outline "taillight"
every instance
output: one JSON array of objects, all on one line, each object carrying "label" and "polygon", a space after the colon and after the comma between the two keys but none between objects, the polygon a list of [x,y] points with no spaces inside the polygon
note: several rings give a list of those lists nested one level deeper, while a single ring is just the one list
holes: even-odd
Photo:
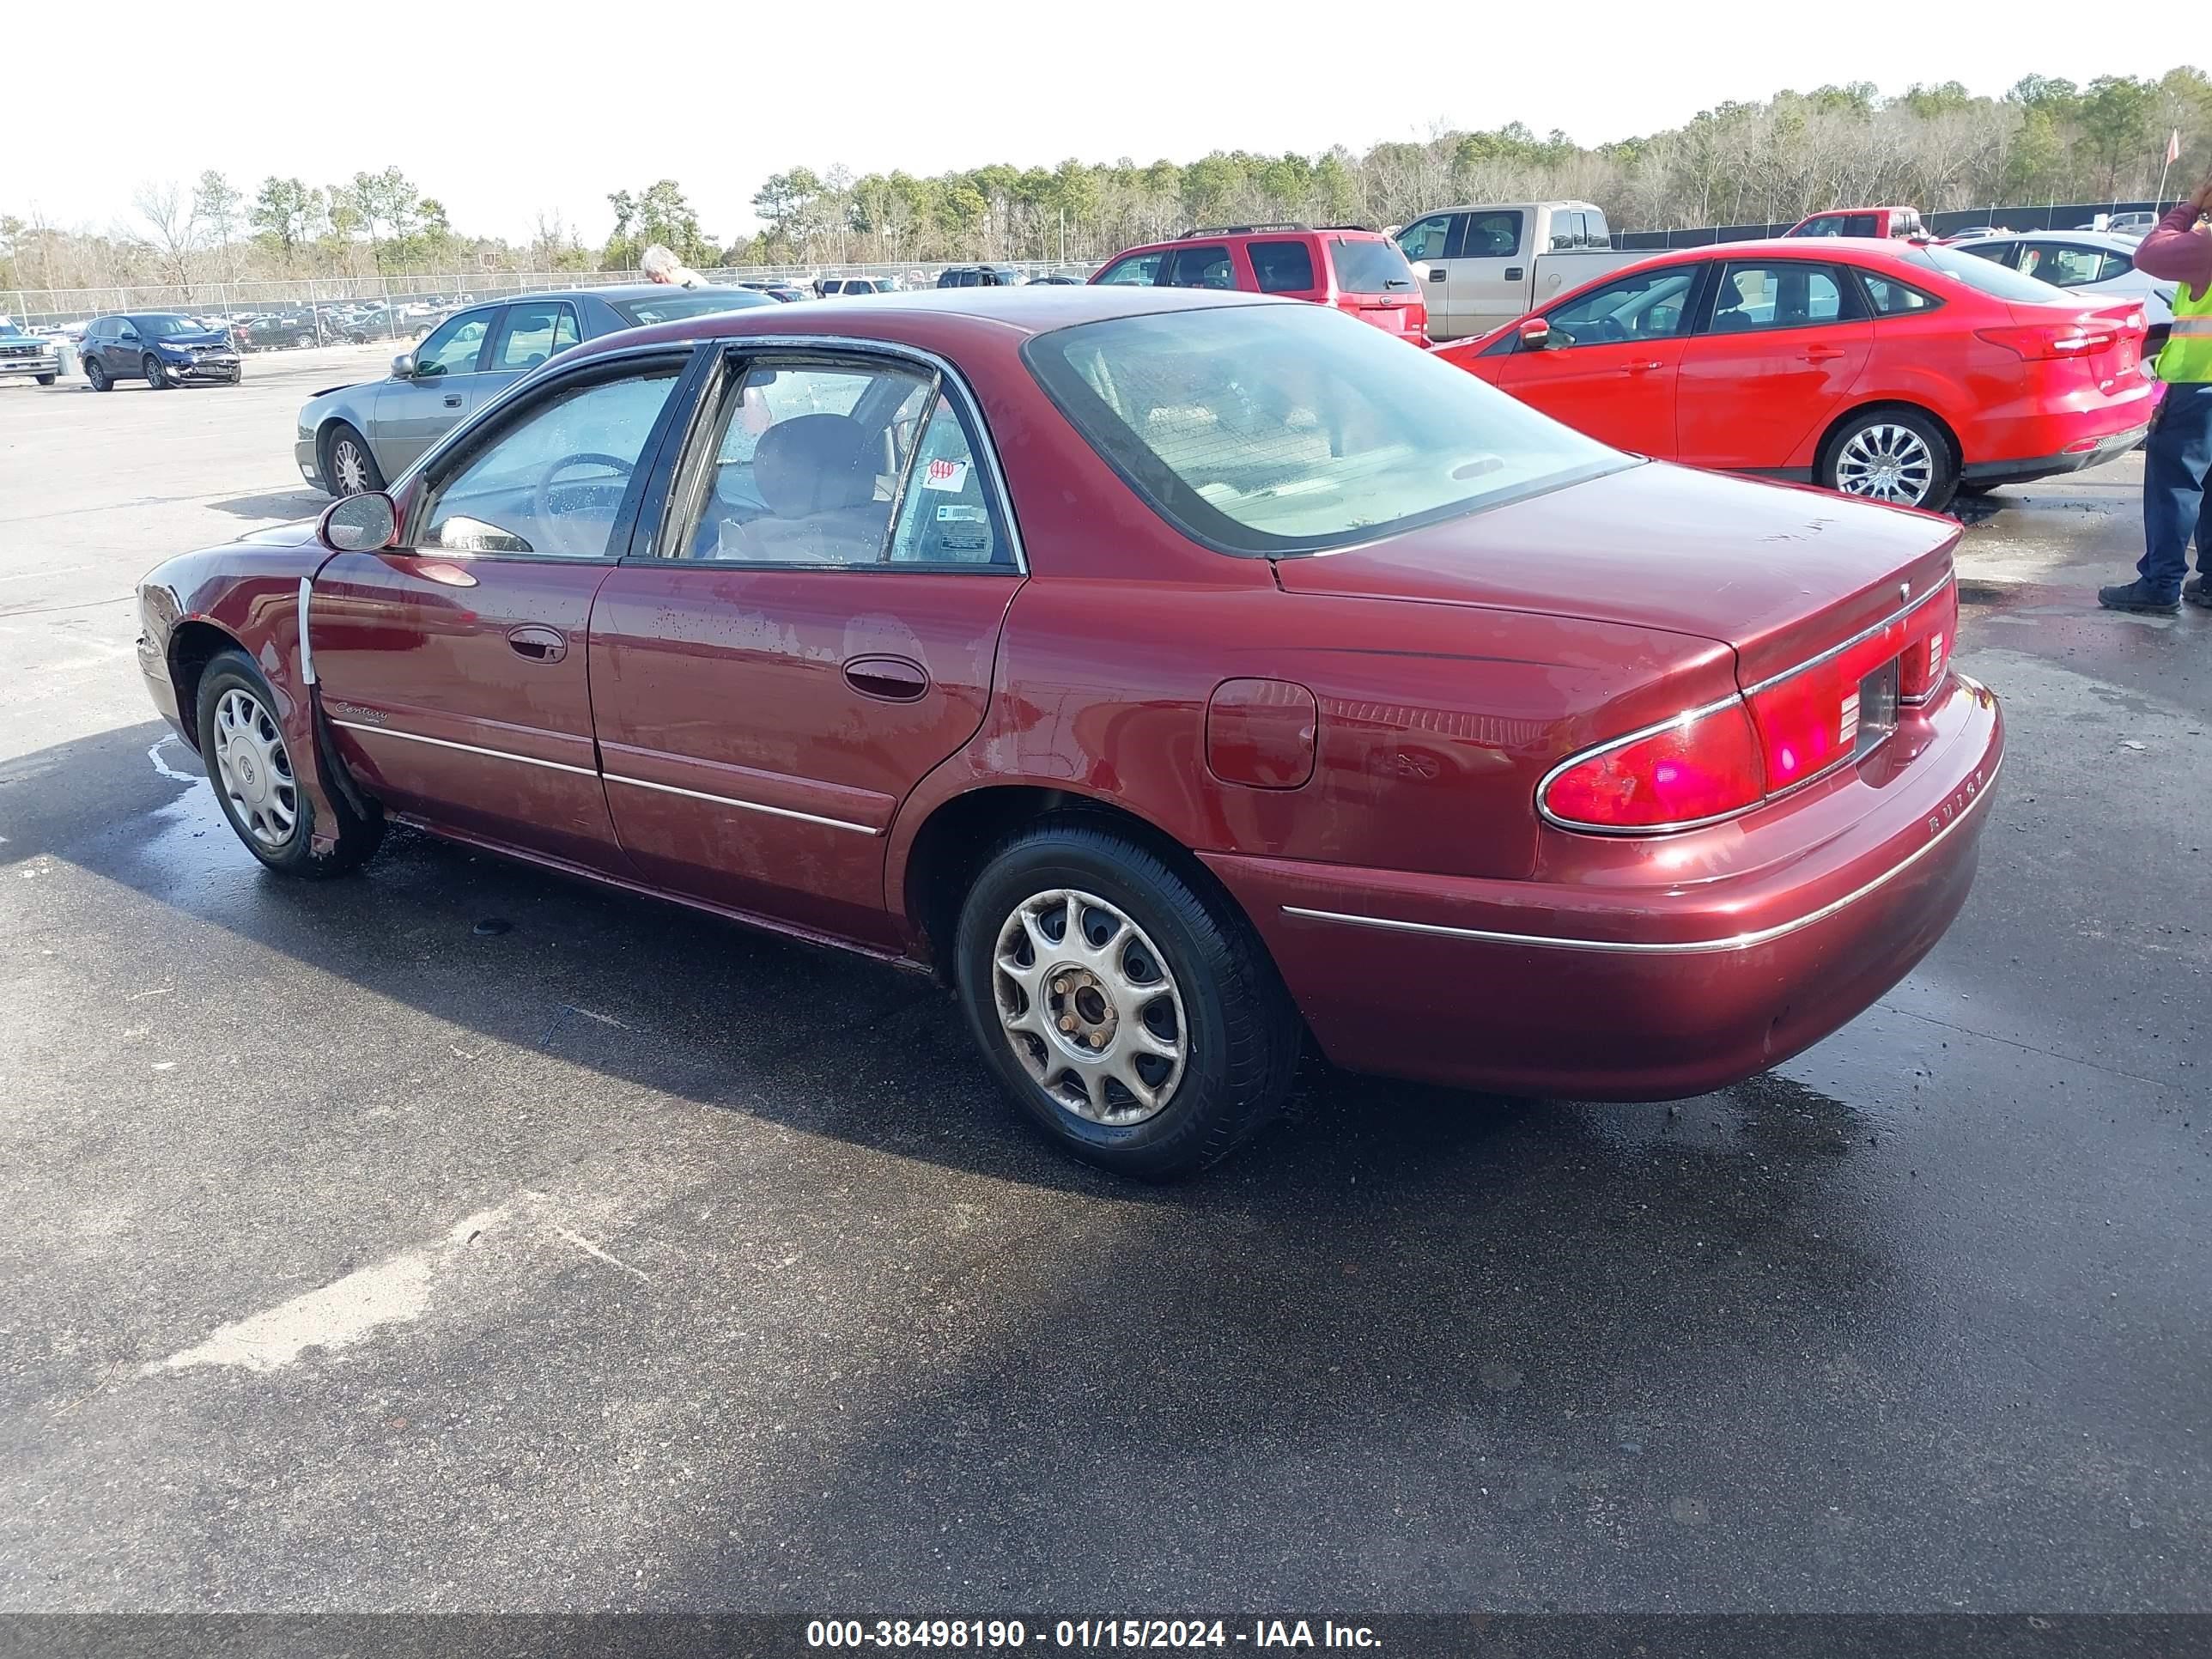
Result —
[{"label": "taillight", "polygon": [[1942,682],[1956,640],[1959,619],[1959,601],[1956,583],[1953,580],[1909,619],[1908,638],[1900,661],[1899,701],[1909,704],[1926,702]]},{"label": "taillight", "polygon": [[2119,330],[2111,325],[2072,322],[1977,329],[1978,337],[2005,349],[2027,361],[2069,358],[2093,355],[2112,346],[2119,337]]},{"label": "taillight", "polygon": [[1740,699],[1733,699],[1563,764],[1540,789],[1539,799],[1548,817],[1567,827],[1606,830],[1644,830],[1693,824],[1736,813],[1759,803],[1767,792],[1765,769],[1749,712]]}]

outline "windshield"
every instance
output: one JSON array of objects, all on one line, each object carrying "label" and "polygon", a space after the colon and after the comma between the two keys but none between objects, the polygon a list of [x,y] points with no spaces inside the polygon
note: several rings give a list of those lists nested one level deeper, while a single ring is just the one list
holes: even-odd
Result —
[{"label": "windshield", "polygon": [[1962,248],[1929,246],[1916,248],[1899,256],[1906,261],[1946,274],[1976,289],[2006,301],[2041,304],[2079,304],[2078,301],[2058,288]]},{"label": "windshield", "polygon": [[1553,422],[1464,372],[1335,309],[1285,303],[1175,311],[1078,325],[1036,337],[1023,351],[1033,373],[1085,438],[1161,514],[1193,538],[1240,556],[1277,556],[1323,551],[1416,527],[1632,464],[1625,457]]},{"label": "windshield", "polygon": [[168,314],[141,315],[133,319],[143,336],[157,338],[207,331],[203,325],[192,319]]},{"label": "windshield", "polygon": [[612,303],[614,309],[633,325],[644,325],[713,313],[729,312],[777,303],[771,298],[755,290],[742,289],[683,289],[672,287],[667,294]]},{"label": "windshield", "polygon": [[12,320],[0,318],[0,337],[22,337],[24,333]]}]

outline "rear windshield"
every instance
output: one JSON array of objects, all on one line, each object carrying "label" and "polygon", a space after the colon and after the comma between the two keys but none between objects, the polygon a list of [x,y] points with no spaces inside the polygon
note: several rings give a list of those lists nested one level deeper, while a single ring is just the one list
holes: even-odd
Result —
[{"label": "rear windshield", "polygon": [[1327,239],[1339,290],[1354,294],[1405,294],[1413,291],[1416,284],[1412,270],[1398,245],[1386,240],[1332,238]]},{"label": "rear windshield", "polygon": [[752,289],[732,288],[685,289],[671,287],[668,293],[629,301],[611,302],[613,309],[632,325],[643,325],[708,314],[777,304],[772,297]]},{"label": "rear windshield", "polygon": [[1240,556],[1286,556],[1369,541],[1631,465],[1626,458],[1565,428],[1466,373],[1332,307],[1263,304],[1147,314],[1073,326],[1034,337],[1023,354],[1041,383],[1091,445],[1165,518],[1194,539]]},{"label": "rear windshield", "polygon": [[2008,301],[2043,304],[2075,304],[2079,301],[2057,287],[1960,248],[1943,246],[1917,247],[1899,255],[1905,261],[1944,273],[1974,289]]}]

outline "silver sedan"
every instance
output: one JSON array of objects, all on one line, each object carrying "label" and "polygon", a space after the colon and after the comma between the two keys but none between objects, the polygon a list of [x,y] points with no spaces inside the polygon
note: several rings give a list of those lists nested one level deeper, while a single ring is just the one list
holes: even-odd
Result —
[{"label": "silver sedan", "polygon": [[2134,266],[2136,238],[2090,231],[2052,231],[2027,233],[2002,232],[1957,242],[1959,249],[2009,266],[2045,283],[2063,289],[2142,301],[2150,332],[2149,350],[2162,346],[2172,319],[2172,303],[2175,284],[2148,276]]}]

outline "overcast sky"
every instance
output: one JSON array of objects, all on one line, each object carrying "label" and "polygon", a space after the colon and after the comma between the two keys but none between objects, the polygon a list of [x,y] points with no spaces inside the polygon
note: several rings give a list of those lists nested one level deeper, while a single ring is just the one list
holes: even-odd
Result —
[{"label": "overcast sky", "polygon": [[[136,185],[217,167],[248,195],[272,172],[319,184],[396,164],[465,231],[526,238],[539,209],[557,210],[591,244],[608,234],[607,192],[674,176],[717,237],[754,228],[749,199],[766,174],[795,164],[928,173],[999,161],[1190,160],[1216,147],[1308,152],[1518,120],[1592,144],[1673,125],[1718,102],[1860,79],[1895,93],[1917,79],[1999,93],[2022,75],[2158,74],[2192,54],[2156,27],[2085,27],[2083,7],[2020,0],[1999,9],[1947,0],[1850,16],[1811,3],[1691,9],[1590,0],[1567,10],[1455,6],[1000,0],[958,6],[942,0],[487,6],[472,0],[370,0],[366,5],[199,9],[125,3],[78,15],[31,7],[15,14],[8,57],[18,71],[0,106],[0,210],[86,228],[131,224]],[[1547,16],[1571,24],[1547,39]]]}]

